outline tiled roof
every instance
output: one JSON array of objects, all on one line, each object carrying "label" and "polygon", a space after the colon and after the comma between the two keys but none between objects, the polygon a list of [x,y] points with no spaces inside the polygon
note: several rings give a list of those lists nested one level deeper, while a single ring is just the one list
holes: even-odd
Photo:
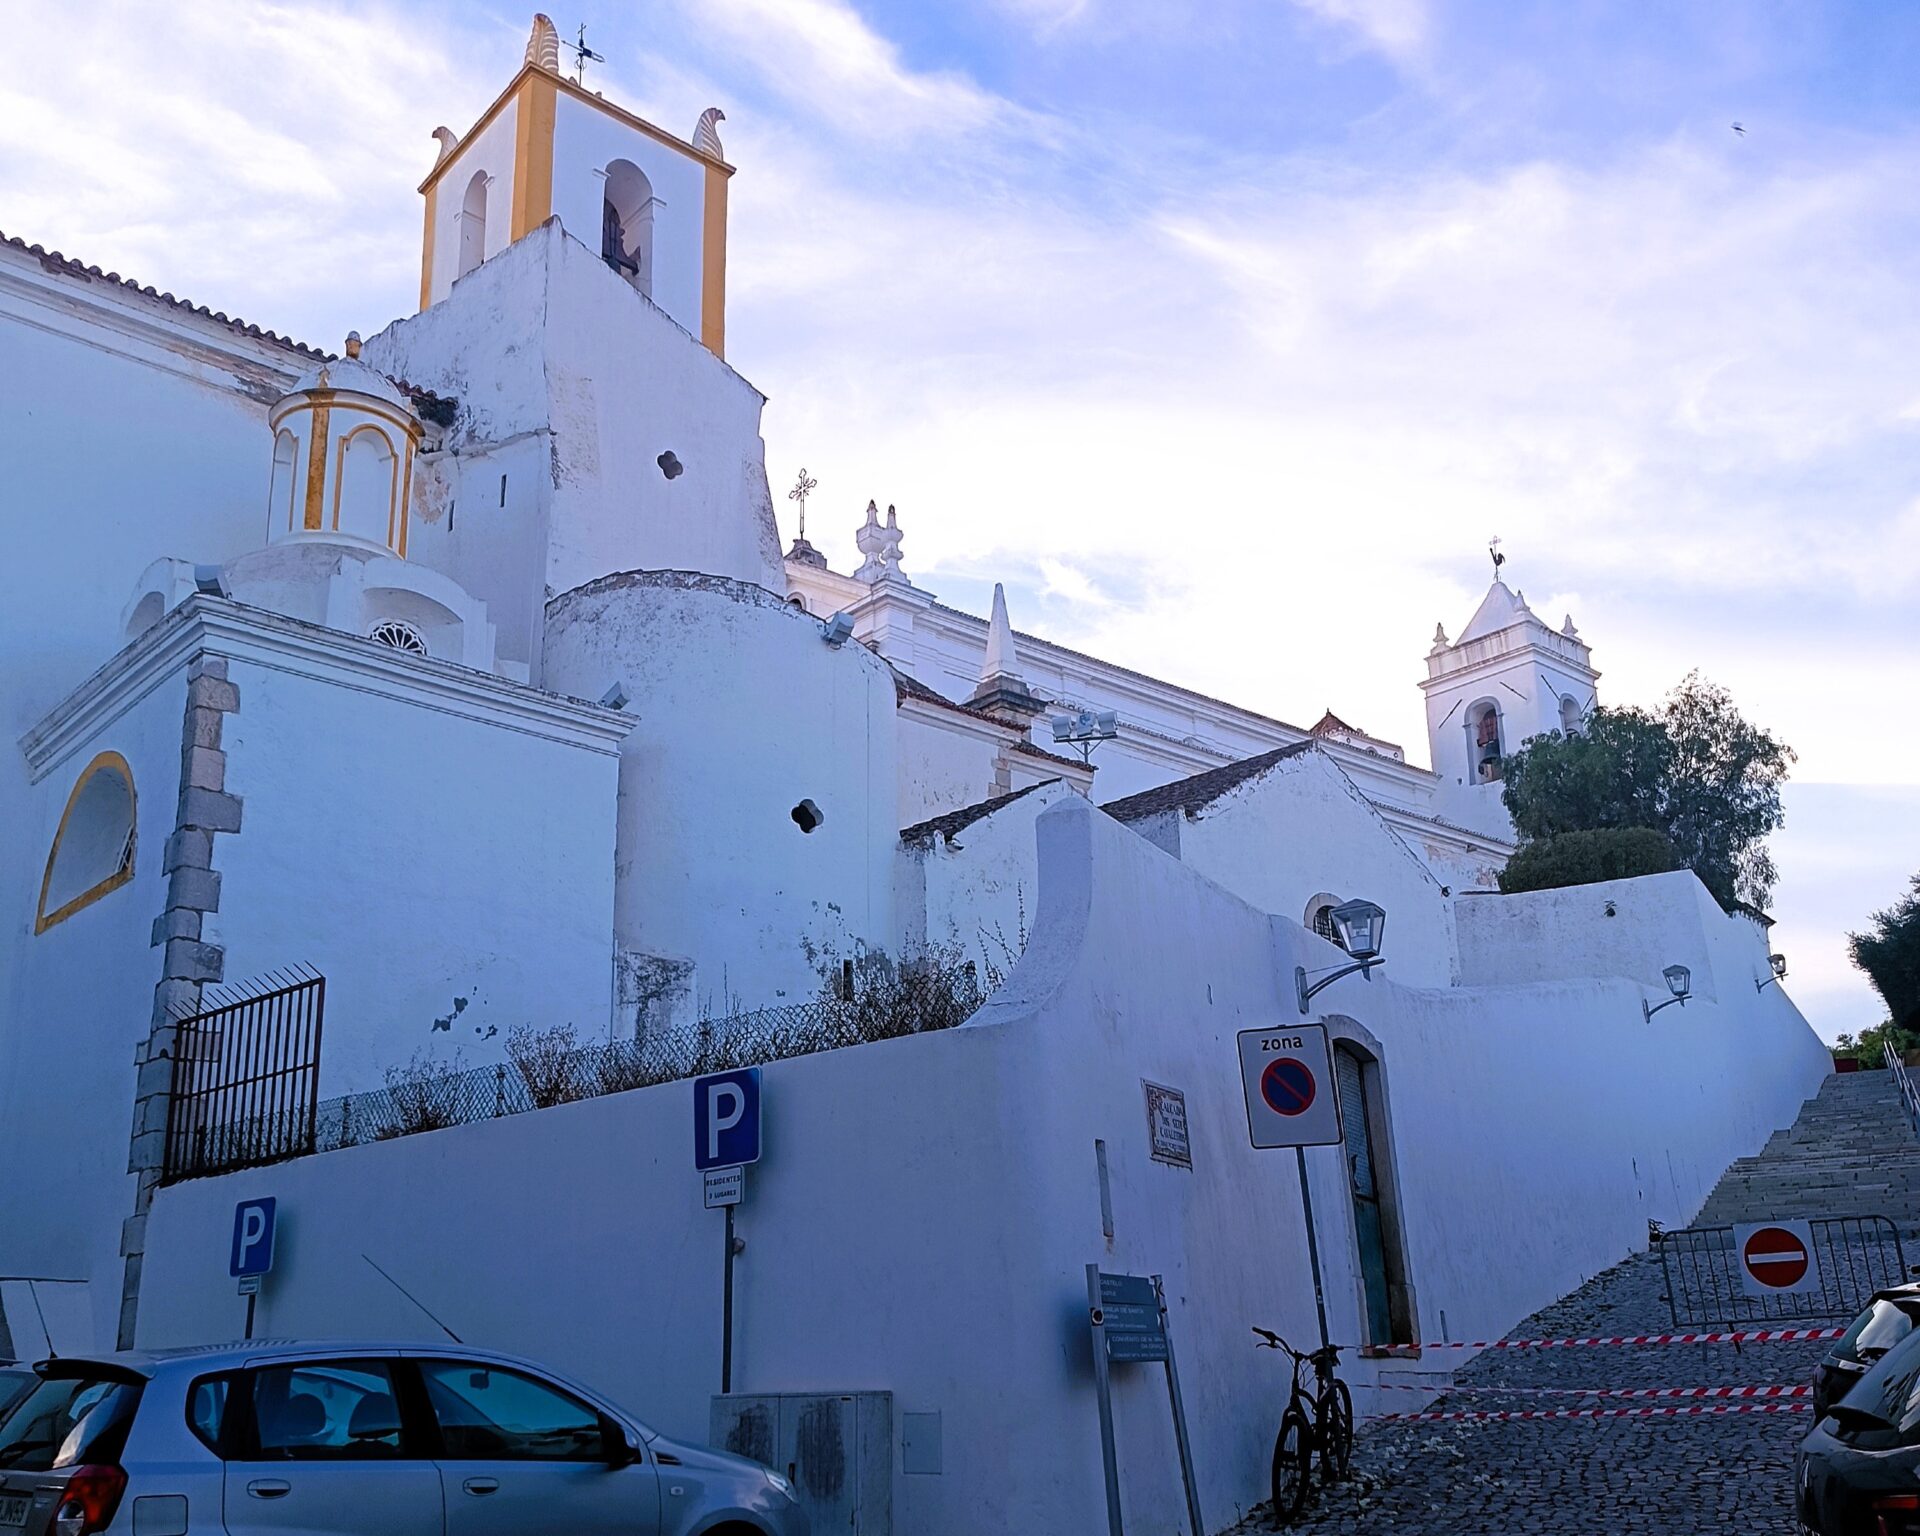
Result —
[{"label": "tiled roof", "polygon": [[1279,762],[1314,749],[1317,743],[1307,741],[1286,746],[1111,802],[1101,807],[1106,813],[1121,821],[1130,821],[1173,810],[1196,810],[1210,803],[1241,783],[1257,776]]},{"label": "tiled roof", "polygon": [[1336,715],[1329,709],[1323,713],[1322,717],[1311,729],[1311,734],[1318,736],[1336,732],[1365,735]]},{"label": "tiled roof", "polygon": [[1047,780],[913,825],[900,831],[902,843],[930,845],[937,839],[949,839],[980,819],[1017,800],[1046,784],[1060,782],[1056,780]]},{"label": "tiled roof", "polygon": [[[892,662],[886,661],[894,677],[897,699],[911,698],[1013,731],[1018,729],[988,712],[949,699],[908,674]],[[1009,749],[1073,768],[1082,768],[1089,765],[1049,752],[1024,738],[1013,743]]]},{"label": "tiled roof", "polygon": [[264,329],[248,322],[188,301],[93,266],[86,265],[57,251],[50,251],[0,231],[0,244],[34,256],[45,270],[89,281],[109,282],[134,293],[156,300],[170,307],[208,318],[239,334],[284,348],[304,358],[324,360],[331,356],[324,351]]}]

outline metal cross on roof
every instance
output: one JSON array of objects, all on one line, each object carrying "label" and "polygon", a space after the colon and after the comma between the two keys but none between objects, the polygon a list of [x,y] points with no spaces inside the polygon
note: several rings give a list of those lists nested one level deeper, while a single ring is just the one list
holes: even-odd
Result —
[{"label": "metal cross on roof", "polygon": [[789,498],[797,503],[799,511],[799,538],[805,540],[805,510],[808,497],[817,486],[817,480],[809,476],[806,470],[802,468],[795,486],[789,493]]},{"label": "metal cross on roof", "polygon": [[584,84],[585,63],[590,60],[596,62],[605,62],[605,57],[588,47],[585,42],[585,28],[583,22],[578,29],[577,42],[572,45],[567,45],[576,55],[576,84]]}]

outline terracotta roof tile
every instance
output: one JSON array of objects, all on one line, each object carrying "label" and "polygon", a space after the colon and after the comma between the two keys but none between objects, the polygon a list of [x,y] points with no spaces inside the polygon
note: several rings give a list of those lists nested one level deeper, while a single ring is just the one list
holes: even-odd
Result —
[{"label": "terracotta roof tile", "polygon": [[1047,784],[1059,780],[1046,780],[910,826],[900,831],[901,842],[910,845],[930,845],[937,839],[949,839],[975,822]]},{"label": "terracotta roof tile", "polygon": [[1256,776],[1283,760],[1315,749],[1318,743],[1307,741],[1286,746],[1129,796],[1102,806],[1105,812],[1119,820],[1130,821],[1172,810],[1196,810],[1212,802],[1239,784]]},{"label": "terracotta roof tile", "polygon": [[0,231],[0,244],[34,256],[45,270],[78,278],[83,281],[104,281],[178,309],[210,319],[239,334],[284,348],[304,358],[328,360],[331,354],[242,320],[140,284],[134,280],[84,264],[57,251],[50,251]]}]

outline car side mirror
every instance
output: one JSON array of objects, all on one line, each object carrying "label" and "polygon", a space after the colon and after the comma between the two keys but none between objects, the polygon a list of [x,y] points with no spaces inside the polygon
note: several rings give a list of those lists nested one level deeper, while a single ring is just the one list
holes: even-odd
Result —
[{"label": "car side mirror", "polygon": [[643,1452],[623,1426],[609,1418],[603,1418],[601,1426],[605,1459],[611,1469],[623,1468],[642,1460]]}]

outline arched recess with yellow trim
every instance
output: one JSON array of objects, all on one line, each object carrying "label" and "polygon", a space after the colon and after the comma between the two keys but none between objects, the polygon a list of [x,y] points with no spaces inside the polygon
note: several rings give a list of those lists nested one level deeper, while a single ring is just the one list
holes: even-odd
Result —
[{"label": "arched recess with yellow trim", "polygon": [[34,932],[43,932],[131,880],[134,872],[137,819],[137,799],[131,767],[119,753],[109,751],[98,754],[82,771],[68,797],[45,864]]}]

